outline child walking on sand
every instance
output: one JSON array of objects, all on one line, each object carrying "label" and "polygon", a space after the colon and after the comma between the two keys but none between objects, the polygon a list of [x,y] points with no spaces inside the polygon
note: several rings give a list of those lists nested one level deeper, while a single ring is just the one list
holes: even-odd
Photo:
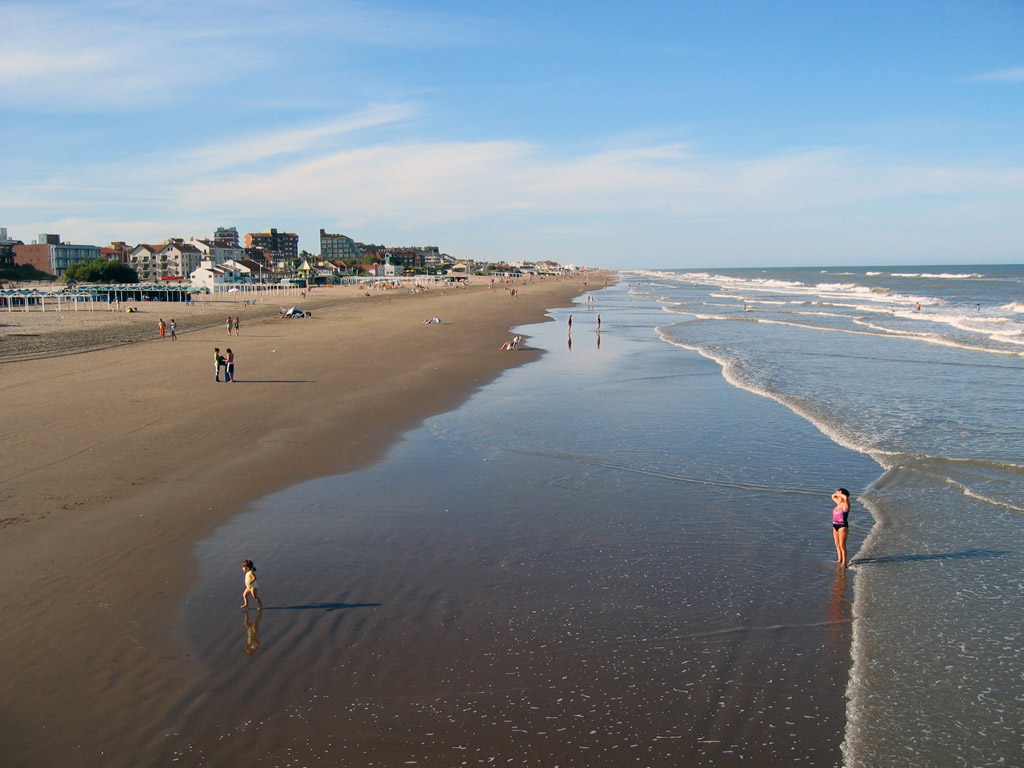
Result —
[{"label": "child walking on sand", "polygon": [[251,559],[247,559],[242,562],[242,567],[245,574],[245,589],[243,593],[243,603],[240,607],[246,609],[248,608],[248,599],[250,595],[254,598],[260,609],[262,609],[262,603],[258,595],[258,586],[255,573],[256,570]]}]

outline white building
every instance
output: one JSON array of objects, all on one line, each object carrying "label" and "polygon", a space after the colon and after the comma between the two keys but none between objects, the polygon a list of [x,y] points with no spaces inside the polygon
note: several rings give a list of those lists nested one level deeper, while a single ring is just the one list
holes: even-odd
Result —
[{"label": "white building", "polygon": [[159,279],[158,264],[156,255],[161,248],[147,244],[139,244],[130,251],[128,258],[128,262],[136,271],[141,282],[150,282]]},{"label": "white building", "polygon": [[202,264],[202,253],[193,245],[180,241],[170,241],[157,254],[157,262],[161,271],[160,277],[183,277],[190,274]]},{"label": "white building", "polygon": [[213,241],[193,237],[184,242],[194,247],[201,253],[202,259],[211,261],[215,266],[229,261],[239,261],[245,257],[245,252],[243,248]]},{"label": "white building", "polygon": [[247,277],[228,264],[215,265],[209,260],[203,260],[200,266],[189,274],[192,287],[205,288],[212,292],[225,289],[223,288],[241,282],[248,282]]}]

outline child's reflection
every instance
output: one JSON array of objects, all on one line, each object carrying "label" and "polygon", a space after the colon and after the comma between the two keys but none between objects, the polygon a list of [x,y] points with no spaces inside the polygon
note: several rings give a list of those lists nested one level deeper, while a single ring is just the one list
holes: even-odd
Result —
[{"label": "child's reflection", "polygon": [[850,603],[847,598],[846,585],[846,568],[839,568],[836,573],[827,609],[826,633],[827,647],[838,658],[845,657],[849,652],[849,625],[852,619]]},{"label": "child's reflection", "polygon": [[259,628],[259,624],[262,614],[262,608],[255,613],[255,618],[251,620],[251,614],[247,611],[242,612],[247,634],[245,647],[244,651],[246,655],[253,655],[259,647],[260,643],[257,637]]}]

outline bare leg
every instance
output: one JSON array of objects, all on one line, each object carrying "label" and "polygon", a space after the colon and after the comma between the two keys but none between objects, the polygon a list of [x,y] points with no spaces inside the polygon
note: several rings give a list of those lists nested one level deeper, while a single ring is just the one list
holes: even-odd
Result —
[{"label": "bare leg", "polygon": [[844,526],[837,531],[838,535],[839,559],[841,566],[845,568],[847,565],[847,548],[846,544],[848,531],[848,527]]}]

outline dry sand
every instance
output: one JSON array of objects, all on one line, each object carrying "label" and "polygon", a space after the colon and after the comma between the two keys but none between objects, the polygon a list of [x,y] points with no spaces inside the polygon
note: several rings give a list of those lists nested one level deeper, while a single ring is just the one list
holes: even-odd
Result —
[{"label": "dry sand", "polygon": [[[146,765],[198,674],[175,639],[177,608],[192,579],[192,545],[251,500],[304,479],[373,464],[391,441],[429,416],[452,407],[504,369],[531,359],[535,352],[499,352],[511,326],[542,320],[544,308],[566,305],[585,288],[583,278],[520,284],[518,299],[482,285],[416,295],[401,290],[365,297],[356,290],[332,289],[302,304],[315,312],[306,320],[279,320],[277,306],[218,305],[212,308],[154,304],[131,316],[108,313],[0,313],[3,461],[0,479],[0,601],[5,619],[0,630],[0,766]],[[234,349],[238,381],[229,385],[213,381],[213,347]],[[160,340],[155,332],[158,317],[178,320],[179,340]],[[222,323],[228,313],[241,316],[241,335],[228,337]],[[86,345],[105,348],[80,354],[65,354]],[[422,325],[423,318],[437,314],[442,324]]]}]

